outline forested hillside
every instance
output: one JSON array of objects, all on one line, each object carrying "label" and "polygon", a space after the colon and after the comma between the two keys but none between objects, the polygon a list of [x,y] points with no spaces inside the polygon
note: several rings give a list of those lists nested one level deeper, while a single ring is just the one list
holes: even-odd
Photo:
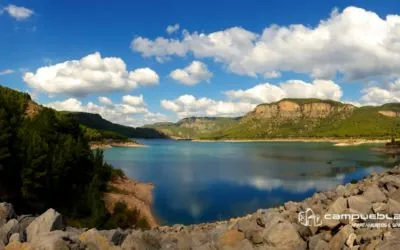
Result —
[{"label": "forested hillside", "polygon": [[114,133],[130,138],[166,138],[166,135],[161,132],[151,128],[135,128],[118,124],[116,124],[104,119],[98,114],[87,113],[81,112],[64,112],[74,118],[82,125],[90,129],[94,129],[108,133]]},{"label": "forested hillside", "polygon": [[[105,208],[102,197],[107,188],[107,183],[119,172],[103,161],[103,156],[101,151],[92,152],[83,131],[78,123],[72,118],[48,108],[41,107],[39,111],[32,113],[28,107],[35,106],[29,95],[25,94],[0,86],[0,200],[12,202],[20,213],[41,213],[51,207],[63,213],[66,217],[67,221],[75,225],[91,227],[118,227]],[[124,215],[130,211],[120,211]]]}]

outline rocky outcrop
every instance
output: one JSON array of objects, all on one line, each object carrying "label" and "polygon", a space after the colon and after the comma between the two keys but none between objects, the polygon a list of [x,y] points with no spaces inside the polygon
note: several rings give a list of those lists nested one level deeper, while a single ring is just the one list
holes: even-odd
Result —
[{"label": "rocky outcrop", "polygon": [[[112,230],[80,229],[65,227],[59,223],[60,216],[53,210],[49,210],[31,222],[27,229],[21,232],[21,226],[10,204],[0,203],[1,218],[7,221],[0,228],[0,248],[11,249],[141,249],[194,249],[198,250],[233,249],[359,249],[400,249],[400,230],[395,228],[399,221],[385,218],[380,220],[346,217],[327,220],[326,214],[380,213],[389,215],[400,214],[400,168],[395,168],[383,173],[373,175],[355,184],[339,185],[336,189],[321,193],[317,193],[302,202],[288,202],[279,207],[267,209],[261,209],[254,213],[240,218],[233,218],[227,221],[186,226],[181,225],[167,226],[161,226],[148,230],[124,230],[116,229]],[[390,227],[362,227],[375,222],[386,223]],[[25,239],[18,234],[28,234],[29,241]],[[314,214],[306,212],[312,210]]]},{"label": "rocky outcrop", "polygon": [[276,103],[258,105],[253,112],[251,112],[246,116],[249,118],[275,119],[288,120],[294,120],[302,118],[315,119],[325,118],[334,114],[341,114],[345,117],[349,115],[354,111],[356,107],[352,105],[347,104],[327,102],[319,101],[308,103],[301,104],[294,101],[286,100],[285,99],[281,101]]},{"label": "rocky outcrop", "polygon": [[384,116],[393,118],[398,117],[400,117],[400,113],[389,110],[381,110],[383,111],[378,111],[378,113]]}]

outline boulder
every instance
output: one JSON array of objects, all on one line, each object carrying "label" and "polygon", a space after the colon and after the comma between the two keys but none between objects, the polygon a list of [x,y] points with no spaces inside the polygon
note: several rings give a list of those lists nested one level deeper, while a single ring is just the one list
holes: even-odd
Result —
[{"label": "boulder", "polygon": [[19,231],[19,225],[17,220],[15,219],[11,219],[4,225],[0,228],[0,241],[4,243],[6,245],[8,244],[9,238],[12,234],[20,232]]},{"label": "boulder", "polygon": [[375,250],[396,250],[400,249],[400,239],[398,238],[392,238],[385,240],[380,242],[380,243],[375,246]]},{"label": "boulder", "polygon": [[372,203],[379,202],[383,202],[387,200],[387,198],[383,192],[381,191],[377,185],[373,185],[369,187],[368,187],[363,194],[364,197]]},{"label": "boulder", "polygon": [[21,242],[21,237],[19,233],[14,233],[10,236],[9,241],[9,243],[14,242]]},{"label": "boulder", "polygon": [[126,237],[121,245],[122,249],[127,250],[140,250],[144,249],[149,250],[155,250],[160,249],[161,245],[160,244],[160,239],[158,239],[145,232],[135,231],[134,231]]},{"label": "boulder", "polygon": [[319,250],[331,250],[329,245],[326,241],[322,240],[319,240],[316,244],[314,249]]},{"label": "boulder", "polygon": [[52,231],[50,232],[43,232],[37,235],[29,242],[33,249],[48,250],[64,250],[77,249],[78,247],[79,246],[73,247],[74,243],[66,232],[62,231]]},{"label": "boulder", "polygon": [[400,202],[394,200],[389,198],[387,205],[388,205],[388,212],[391,213],[400,213]]},{"label": "boulder", "polygon": [[388,204],[379,202],[380,203],[373,203],[372,205],[372,209],[374,213],[387,213],[388,211]]},{"label": "boulder", "polygon": [[45,213],[34,219],[26,229],[27,239],[28,242],[32,241],[37,235],[50,232],[54,230],[61,230],[63,229],[62,218],[61,214],[60,214],[53,209],[48,209]]},{"label": "boulder", "polygon": [[27,243],[15,242],[11,242],[11,243],[7,245],[4,249],[5,250],[36,250],[30,245],[32,244]]},{"label": "boulder", "polygon": [[329,249],[342,249],[345,245],[345,244],[349,237],[354,231],[351,225],[347,225],[340,229],[340,230],[337,234],[333,236],[329,243]]},{"label": "boulder", "polygon": [[0,203],[0,219],[5,219],[7,221],[13,218],[15,218],[16,215],[14,210],[12,204],[3,202],[4,203]]},{"label": "boulder", "polygon": [[354,244],[356,240],[357,236],[355,233],[351,233],[348,237],[345,243],[349,248],[353,248]]},{"label": "boulder", "polygon": [[[327,213],[334,214],[342,214],[346,211],[347,207],[347,201],[345,198],[341,197],[340,197],[334,201],[329,207]],[[324,226],[325,226],[329,228],[333,228],[340,224],[340,220],[327,219],[323,218],[322,222]]]},{"label": "boulder", "polygon": [[281,249],[306,249],[306,244],[301,238],[299,234],[291,223],[278,216],[274,216],[273,214],[270,214],[269,222],[263,231],[263,236],[264,242],[268,247],[275,248],[279,247]]},{"label": "boulder", "polygon": [[83,233],[79,236],[79,240],[86,245],[90,246],[94,249],[105,250],[120,249],[116,247],[115,247],[111,241],[107,241],[109,240],[100,233],[100,232],[95,229],[90,229],[90,230]]},{"label": "boulder", "polygon": [[117,228],[119,229],[107,230],[102,230],[98,232],[103,236],[110,242],[117,246],[122,244],[126,236],[126,232],[125,234],[121,229]]},{"label": "boulder", "polygon": [[219,248],[223,249],[225,246],[229,246],[233,248],[236,248],[239,242],[240,242],[245,239],[244,235],[242,232],[235,230],[230,230],[221,234],[218,239],[218,244]]},{"label": "boulder", "polygon": [[370,201],[365,197],[361,195],[356,195],[358,196],[352,196],[348,198],[348,205],[351,212],[366,214],[370,212],[372,207],[372,205]]}]

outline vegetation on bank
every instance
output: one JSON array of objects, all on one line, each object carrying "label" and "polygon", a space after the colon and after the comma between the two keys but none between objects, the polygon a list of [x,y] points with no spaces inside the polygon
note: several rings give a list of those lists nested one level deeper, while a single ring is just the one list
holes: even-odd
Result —
[{"label": "vegetation on bank", "polygon": [[84,227],[110,228],[124,226],[131,221],[124,221],[124,225],[120,225],[122,218],[131,219],[132,222],[138,222],[137,226],[145,224],[137,211],[132,211],[120,205],[113,216],[106,210],[103,199],[103,194],[107,189],[107,183],[115,176],[122,175],[121,171],[115,169],[110,165],[104,162],[102,151],[91,151],[88,142],[88,131],[81,128],[74,118],[48,108],[43,108],[33,116],[26,116],[26,107],[32,102],[29,95],[25,94],[0,86],[0,200],[13,203],[19,213],[41,213],[51,206],[65,216],[67,222]]}]

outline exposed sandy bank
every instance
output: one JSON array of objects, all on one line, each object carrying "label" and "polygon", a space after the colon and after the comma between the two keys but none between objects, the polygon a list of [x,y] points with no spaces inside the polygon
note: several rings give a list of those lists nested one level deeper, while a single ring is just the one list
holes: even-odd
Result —
[{"label": "exposed sandy bank", "polygon": [[132,180],[126,177],[120,177],[115,179],[109,183],[112,191],[105,194],[104,198],[106,207],[109,212],[112,212],[116,203],[121,202],[125,202],[128,208],[132,209],[136,208],[140,213],[140,214],[146,218],[151,228],[157,226],[157,223],[151,211],[151,207],[153,200],[153,196],[152,191],[155,186],[151,183],[145,183]]},{"label": "exposed sandy bank", "polygon": [[115,147],[147,147],[149,146],[133,142],[109,142],[111,143],[105,142],[92,142],[94,143],[90,143],[91,150],[92,149],[105,149]]}]

